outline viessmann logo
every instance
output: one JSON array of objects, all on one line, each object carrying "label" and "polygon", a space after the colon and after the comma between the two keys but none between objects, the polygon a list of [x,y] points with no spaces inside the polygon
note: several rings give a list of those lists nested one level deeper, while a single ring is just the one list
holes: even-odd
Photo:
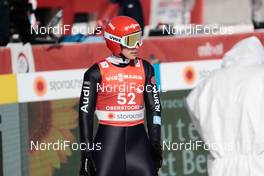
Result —
[{"label": "viessmann logo", "polygon": [[117,80],[121,82],[127,79],[139,80],[143,80],[143,77],[140,75],[125,74],[119,73],[119,74],[111,76],[107,76],[106,79],[108,81],[112,81]]}]

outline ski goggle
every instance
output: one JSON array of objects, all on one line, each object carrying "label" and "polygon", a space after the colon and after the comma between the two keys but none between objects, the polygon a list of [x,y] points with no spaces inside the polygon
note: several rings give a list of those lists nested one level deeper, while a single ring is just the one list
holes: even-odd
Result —
[{"label": "ski goggle", "polygon": [[104,36],[105,38],[117,43],[121,44],[121,45],[126,47],[129,48],[134,48],[138,45],[141,46],[142,44],[142,32],[140,31],[135,33],[134,33],[124,36],[121,38],[119,37],[106,32],[104,32]]}]

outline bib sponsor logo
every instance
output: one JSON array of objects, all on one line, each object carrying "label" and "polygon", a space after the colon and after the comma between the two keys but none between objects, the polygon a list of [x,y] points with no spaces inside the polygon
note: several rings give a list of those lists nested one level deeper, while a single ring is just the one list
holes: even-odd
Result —
[{"label": "bib sponsor logo", "polygon": [[107,62],[101,62],[102,69],[103,68],[108,68],[109,66]]},{"label": "bib sponsor logo", "polygon": [[89,105],[89,101],[90,89],[90,84],[92,84],[88,81],[85,81],[84,84],[82,91],[83,93],[83,101],[82,99],[83,103],[82,101],[83,106],[81,108],[82,111],[86,113],[88,113],[88,109],[87,109]]},{"label": "bib sponsor logo", "polygon": [[118,114],[116,119],[123,120],[138,120],[144,118],[144,112],[139,112],[141,113],[133,114]]},{"label": "bib sponsor logo", "polygon": [[142,110],[135,111],[131,110],[132,111],[121,111],[123,110],[117,111],[114,110],[110,111],[106,111],[96,110],[96,114],[99,120],[114,121],[120,121],[127,122],[136,120],[140,120],[144,119],[144,109],[140,109]]},{"label": "bib sponsor logo", "polygon": [[122,82],[127,79],[138,80],[143,80],[143,77],[140,75],[138,75],[124,74],[121,73],[113,76],[107,76],[106,79],[108,81],[112,81],[119,80],[117,81]]}]

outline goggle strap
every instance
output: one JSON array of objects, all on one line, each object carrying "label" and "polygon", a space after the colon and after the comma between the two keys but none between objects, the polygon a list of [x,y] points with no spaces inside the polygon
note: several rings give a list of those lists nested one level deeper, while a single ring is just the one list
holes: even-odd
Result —
[{"label": "goggle strap", "polygon": [[104,36],[105,38],[118,43],[121,44],[122,44],[122,38],[119,37],[108,33],[106,32],[104,32]]},{"label": "goggle strap", "polygon": [[[105,38],[117,43],[118,43],[129,48],[133,48],[137,45],[141,46],[142,45],[142,41],[137,41],[135,44],[135,46],[127,46],[125,43],[125,37],[124,37],[122,38],[119,37],[111,34],[107,32],[104,32],[104,36]],[[135,34],[131,34],[127,36],[126,37],[128,37],[132,35],[136,35]]]}]

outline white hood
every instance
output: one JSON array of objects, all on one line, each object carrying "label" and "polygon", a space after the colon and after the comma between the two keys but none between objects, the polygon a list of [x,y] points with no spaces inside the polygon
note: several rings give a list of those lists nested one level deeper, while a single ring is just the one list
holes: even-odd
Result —
[{"label": "white hood", "polygon": [[249,37],[237,43],[230,51],[226,53],[223,59],[223,62],[222,67],[239,66],[256,65],[263,64],[264,62],[264,49],[262,44],[257,37]]},{"label": "white hood", "polygon": [[210,150],[211,157],[208,161],[208,172],[209,176],[264,176],[264,133],[263,131],[264,119],[264,54],[263,47],[257,38],[251,37],[240,42],[233,47],[224,57],[223,68],[218,70],[202,81],[198,85],[187,97],[187,104],[190,115],[203,140],[207,143],[212,144],[216,144],[217,147]]}]

